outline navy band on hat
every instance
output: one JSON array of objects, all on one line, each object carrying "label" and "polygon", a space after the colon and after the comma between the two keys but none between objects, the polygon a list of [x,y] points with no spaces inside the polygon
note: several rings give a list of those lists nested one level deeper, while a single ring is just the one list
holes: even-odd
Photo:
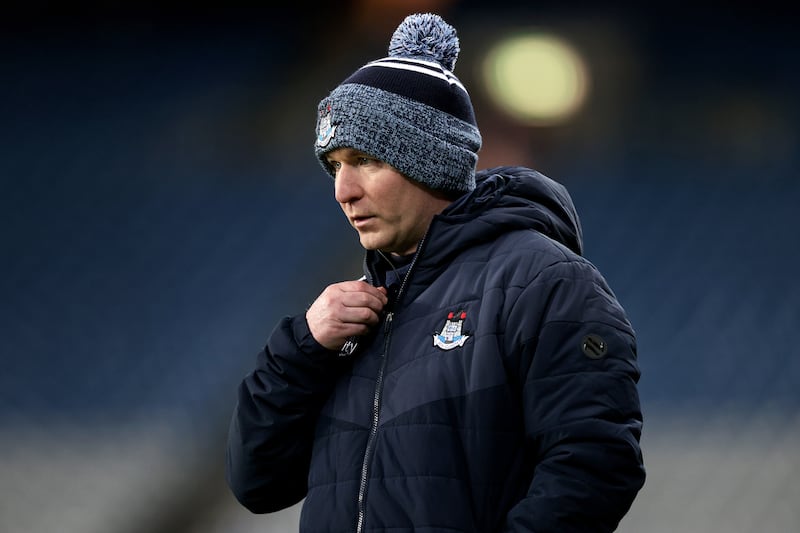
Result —
[{"label": "navy band on hat", "polygon": [[[468,93],[457,77],[439,65],[428,61],[396,58],[386,58],[369,63],[347,78],[343,83],[358,83],[382,89],[423,103],[433,108],[448,113],[477,127],[473,109]],[[439,83],[431,81],[431,77],[442,82],[447,83],[449,87],[444,87]]]}]

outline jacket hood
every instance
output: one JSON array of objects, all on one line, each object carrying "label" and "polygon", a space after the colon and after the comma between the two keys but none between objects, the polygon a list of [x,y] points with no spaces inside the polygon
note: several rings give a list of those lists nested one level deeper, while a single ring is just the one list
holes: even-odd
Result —
[{"label": "jacket hood", "polygon": [[[564,245],[580,256],[583,250],[581,225],[573,202],[567,190],[563,185],[532,169],[521,167],[502,166],[481,171],[476,174],[476,189],[453,203],[441,214],[434,219],[435,232],[431,235],[440,246],[449,239],[461,249],[466,245],[492,240],[498,235],[512,230],[527,229],[535,230]],[[453,230],[458,233],[449,235]]]}]

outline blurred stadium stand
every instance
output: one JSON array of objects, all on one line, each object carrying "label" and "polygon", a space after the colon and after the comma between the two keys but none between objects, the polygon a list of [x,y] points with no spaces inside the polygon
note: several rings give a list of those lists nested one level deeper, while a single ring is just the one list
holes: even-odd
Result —
[{"label": "blurred stadium stand", "polygon": [[[400,2],[352,2],[340,11],[312,13],[302,5],[265,8],[97,3],[82,8],[29,5],[3,19],[0,149],[0,265],[0,533],[237,533],[296,531],[297,507],[269,516],[252,516],[234,502],[222,478],[224,439],[237,384],[281,314],[301,311],[327,283],[360,275],[361,251],[332,198],[332,188],[310,151],[315,105],[344,75],[385,50],[386,35],[409,9]],[[623,4],[547,6],[512,2],[413,2],[414,7],[439,10],[460,29],[463,52],[456,72],[471,87],[487,143],[483,167],[513,150],[534,166],[569,186],[583,220],[587,257],[601,268],[627,309],[639,335],[648,482],[620,528],[620,532],[787,533],[800,531],[800,349],[795,337],[800,329],[800,171],[800,75],[796,67],[800,46],[784,14],[763,3],[759,9],[638,9]],[[481,95],[473,67],[486,35],[520,23],[549,27],[573,37],[595,61],[594,101],[570,125],[522,130],[498,117]],[[515,147],[492,145],[490,135],[514,131]],[[369,25],[373,14],[384,13],[380,28]]]}]

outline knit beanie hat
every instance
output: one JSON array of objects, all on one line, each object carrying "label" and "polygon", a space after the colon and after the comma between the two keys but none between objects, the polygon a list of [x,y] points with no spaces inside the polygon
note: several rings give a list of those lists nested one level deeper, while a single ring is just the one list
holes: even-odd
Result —
[{"label": "knit beanie hat", "polygon": [[389,45],[388,56],[368,63],[353,73],[320,102],[317,116],[315,152],[323,167],[333,176],[333,171],[325,160],[325,155],[332,150],[343,147],[357,149],[391,165],[405,176],[436,190],[455,195],[474,190],[477,153],[482,143],[469,94],[453,72],[460,49],[455,29],[436,14],[411,14],[396,28]]}]

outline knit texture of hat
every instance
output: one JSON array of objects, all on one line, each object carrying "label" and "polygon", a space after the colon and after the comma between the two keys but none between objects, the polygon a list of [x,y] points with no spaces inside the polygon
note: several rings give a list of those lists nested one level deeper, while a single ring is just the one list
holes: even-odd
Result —
[{"label": "knit texture of hat", "polygon": [[345,147],[359,150],[391,165],[404,175],[433,189],[454,195],[474,190],[477,154],[482,142],[470,98],[464,86],[452,72],[460,51],[456,30],[436,14],[411,14],[398,26],[391,39],[387,57],[368,63],[353,73],[320,102],[317,115],[315,153],[325,170],[333,176],[333,171],[325,160],[326,154],[335,149]]}]

